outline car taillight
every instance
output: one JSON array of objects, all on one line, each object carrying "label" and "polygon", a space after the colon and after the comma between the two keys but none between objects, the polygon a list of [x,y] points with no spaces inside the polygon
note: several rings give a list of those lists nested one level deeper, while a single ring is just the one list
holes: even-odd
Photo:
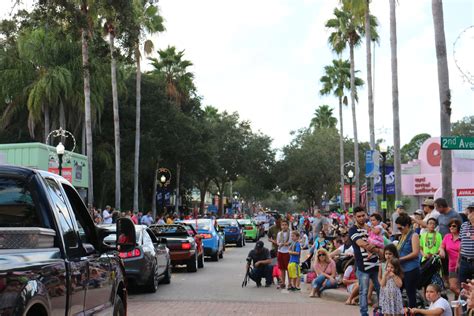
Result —
[{"label": "car taillight", "polygon": [[122,258],[128,258],[137,257],[141,255],[141,253],[140,249],[137,248],[133,250],[128,252],[120,252],[119,255]]},{"label": "car taillight", "polygon": [[245,229],[248,230],[253,230],[253,226],[246,226]]},{"label": "car taillight", "polygon": [[212,238],[212,234],[203,234],[201,235],[203,239],[211,239]]},{"label": "car taillight", "polygon": [[187,250],[191,249],[191,244],[187,242],[186,243],[182,243],[181,246],[181,247],[183,250]]}]

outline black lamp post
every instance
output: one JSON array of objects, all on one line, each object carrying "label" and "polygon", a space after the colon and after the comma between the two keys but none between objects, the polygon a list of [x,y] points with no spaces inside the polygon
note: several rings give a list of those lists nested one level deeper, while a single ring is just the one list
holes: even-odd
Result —
[{"label": "black lamp post", "polygon": [[386,206],[387,202],[386,178],[386,164],[387,148],[383,145],[380,146],[380,151],[382,158],[382,183],[383,203],[382,214],[383,220],[385,223],[386,219],[386,216],[387,210]]},{"label": "black lamp post", "polygon": [[349,170],[347,176],[348,174],[350,189],[350,208],[351,210],[353,206],[352,203],[353,203],[352,198],[352,180],[354,176],[354,174],[352,170]]},{"label": "black lamp post", "polygon": [[61,141],[56,147],[56,153],[58,157],[58,172],[60,176],[62,176],[62,172],[63,156],[65,152],[65,148]]}]

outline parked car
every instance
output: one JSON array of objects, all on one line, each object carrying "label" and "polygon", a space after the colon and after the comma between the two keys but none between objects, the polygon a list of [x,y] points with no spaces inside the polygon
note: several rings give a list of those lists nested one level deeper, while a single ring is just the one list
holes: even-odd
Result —
[{"label": "parked car", "polygon": [[63,178],[52,173],[27,168],[2,165],[0,169],[0,315],[83,315],[92,313],[106,315],[125,315],[127,306],[127,292],[125,284],[125,271],[122,261],[118,256],[117,250],[131,251],[135,245],[136,237],[132,221],[124,217],[117,221],[115,234],[120,236],[117,247],[110,247],[103,243],[104,238],[111,233],[95,225],[80,196],[70,183]]},{"label": "parked car", "polygon": [[204,256],[210,256],[213,261],[217,261],[223,258],[223,254],[225,249],[223,232],[219,231],[217,225],[215,225],[215,221],[210,219],[200,219],[196,220],[186,220],[181,222],[192,226],[198,233],[201,237],[203,242],[204,252]]},{"label": "parked car", "polygon": [[[120,252],[119,255],[123,260],[125,267],[125,272],[126,278],[130,286],[135,287],[142,287],[148,292],[153,293],[157,291],[159,283],[169,284],[171,280],[171,263],[169,250],[166,245],[166,239],[162,239],[156,238],[153,232],[146,225],[135,225],[136,235],[136,245],[132,250],[125,252]],[[111,245],[115,245],[116,239],[116,235],[110,235],[103,241]],[[115,225],[111,224],[99,225],[108,231],[115,232]]]},{"label": "parked car", "polygon": [[201,238],[194,229],[193,227],[187,224],[174,224],[172,225],[151,225],[150,228],[157,238],[166,238],[168,247],[170,251],[171,263],[173,265],[186,265],[188,272],[196,272],[200,268],[204,268],[204,251]]},{"label": "parked car", "polygon": [[247,239],[251,239],[256,242],[260,237],[259,229],[254,221],[250,219],[237,219],[238,223],[244,228],[245,238]]},{"label": "parked car", "polygon": [[224,233],[225,244],[235,244],[239,247],[243,247],[245,244],[245,235],[243,230],[239,223],[234,219],[217,219],[217,223],[219,227],[223,229]]}]

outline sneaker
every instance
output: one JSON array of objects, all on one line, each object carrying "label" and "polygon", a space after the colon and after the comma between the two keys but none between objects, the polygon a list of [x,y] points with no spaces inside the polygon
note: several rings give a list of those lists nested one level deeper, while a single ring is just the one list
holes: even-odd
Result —
[{"label": "sneaker", "polygon": [[301,291],[301,288],[296,288],[298,287],[294,288],[295,291]]},{"label": "sneaker", "polygon": [[288,291],[294,291],[297,289],[293,287],[288,287]]},{"label": "sneaker", "polygon": [[261,287],[262,286],[261,282],[256,282],[257,287]]}]

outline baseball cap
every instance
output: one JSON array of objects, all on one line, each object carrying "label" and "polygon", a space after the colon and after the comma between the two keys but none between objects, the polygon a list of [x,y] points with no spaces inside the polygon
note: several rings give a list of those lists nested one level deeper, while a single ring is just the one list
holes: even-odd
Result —
[{"label": "baseball cap", "polygon": [[264,245],[264,242],[262,241],[257,241],[257,243],[255,245],[255,249],[263,249]]},{"label": "baseball cap", "polygon": [[421,209],[417,209],[414,213],[414,214],[423,215],[423,211]]},{"label": "baseball cap", "polygon": [[423,203],[422,202],[422,206],[434,206],[434,200],[432,199],[425,199]]}]

